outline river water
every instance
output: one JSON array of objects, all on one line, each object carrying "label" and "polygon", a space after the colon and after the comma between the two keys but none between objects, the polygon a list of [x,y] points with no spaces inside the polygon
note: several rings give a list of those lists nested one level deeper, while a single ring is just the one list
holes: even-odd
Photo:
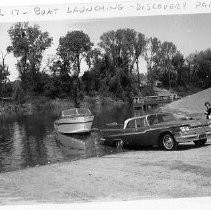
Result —
[{"label": "river water", "polygon": [[[60,145],[57,140],[53,124],[57,117],[58,119],[58,114],[52,113],[40,112],[35,114],[25,114],[0,116],[0,173],[22,169],[28,167],[32,167],[49,164],[57,162],[68,161],[96,156],[101,156],[103,155],[117,152],[115,148],[104,146],[97,143],[98,134],[95,131],[88,135],[72,136],[74,137],[64,136],[64,138],[77,138],[84,139],[95,144],[90,144],[82,150],[76,150]],[[107,105],[95,104],[90,108],[95,117],[93,123],[93,128],[104,128],[106,124],[112,122],[123,123],[125,119],[134,115],[141,115],[142,112],[135,113],[131,107],[127,105]]]}]

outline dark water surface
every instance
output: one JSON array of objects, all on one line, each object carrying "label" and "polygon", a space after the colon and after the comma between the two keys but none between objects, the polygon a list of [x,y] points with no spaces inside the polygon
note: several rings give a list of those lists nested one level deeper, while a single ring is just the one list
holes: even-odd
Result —
[{"label": "dark water surface", "polygon": [[[19,115],[14,115],[0,116],[0,173],[39,165],[43,165],[57,162],[74,160],[81,158],[86,158],[95,156],[99,156],[112,153],[117,152],[115,148],[107,147],[98,143],[99,136],[97,132],[93,132],[87,135],[65,136],[59,136],[59,138],[72,139],[70,138],[86,140],[90,144],[86,144],[84,149],[76,150],[63,145],[58,144],[53,125],[54,122],[58,116],[58,114],[52,113],[35,113],[37,114]],[[143,113],[134,113],[132,109],[127,105],[118,105],[113,106],[109,105],[102,105],[98,104],[91,107],[91,110],[95,117],[93,123],[93,128],[104,128],[106,123],[116,122],[119,123],[123,123],[125,119],[134,115],[140,115]]]}]

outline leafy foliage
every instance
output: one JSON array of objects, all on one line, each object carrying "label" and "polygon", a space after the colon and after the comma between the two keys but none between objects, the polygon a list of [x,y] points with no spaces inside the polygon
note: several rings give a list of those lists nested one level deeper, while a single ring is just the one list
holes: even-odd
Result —
[{"label": "leafy foliage", "polygon": [[192,54],[188,57],[189,66],[190,82],[194,84],[195,86],[200,87],[206,88],[211,87],[211,49],[207,49],[207,50]]},{"label": "leafy foliage", "polygon": [[64,66],[65,69],[70,72],[71,70],[77,76],[79,76],[80,72],[80,67],[81,61],[87,54],[90,51],[93,44],[90,40],[89,36],[81,31],[73,31],[67,33],[66,36],[60,38],[59,43],[59,45],[57,49],[57,53],[60,57]]},{"label": "leafy foliage", "polygon": [[76,106],[78,106],[78,92],[79,94],[81,90],[80,79],[79,81],[79,76],[81,69],[81,61],[86,57],[88,52],[90,52],[91,48],[93,44],[90,40],[89,36],[81,31],[71,31],[73,32],[68,32],[65,36],[60,38],[59,43],[59,45],[57,49],[57,53],[61,59],[60,66],[60,70],[61,69],[63,73],[62,74],[67,76],[63,79],[65,80],[70,76],[68,75],[72,74],[74,78],[73,83],[72,81],[71,85],[73,88],[72,95]]},{"label": "leafy foliage", "polygon": [[8,97],[10,92],[11,87],[8,81],[8,76],[10,75],[9,71],[9,67],[5,64],[5,59],[7,55],[7,52],[4,56],[2,52],[2,62],[0,64],[0,97]]},{"label": "leafy foliage", "polygon": [[11,40],[11,46],[7,47],[9,52],[13,52],[14,56],[18,59],[17,61],[17,65],[24,90],[28,90],[35,91],[39,92],[39,88],[40,84],[39,85],[41,62],[43,57],[42,55],[45,50],[50,47],[52,42],[52,38],[50,37],[48,32],[42,32],[38,25],[31,26],[27,23],[17,23],[8,30],[9,35]]},{"label": "leafy foliage", "polygon": [[[132,29],[123,29],[113,30],[103,33],[98,44],[98,48],[94,48],[89,36],[82,31],[70,31],[64,36],[60,37],[55,60],[53,59],[49,68],[50,72],[46,73],[42,67],[43,52],[51,46],[52,40],[48,32],[42,32],[37,25],[31,26],[27,23],[17,23],[9,29],[8,33],[11,39],[11,46],[8,46],[7,51],[12,52],[17,59],[17,67],[19,71],[21,82],[13,91],[14,98],[21,103],[24,101],[24,91],[29,90],[30,94],[41,97],[46,96],[52,98],[71,98],[77,107],[84,95],[95,96],[109,96],[126,101],[131,101],[132,97],[137,94],[146,95],[150,95],[154,94],[153,87],[155,80],[160,80],[164,87],[185,90],[192,86],[206,88],[211,86],[211,49],[190,54],[186,59],[174,43],[165,41],[161,42],[158,38],[154,37],[147,38],[145,35]],[[0,85],[6,80],[9,74],[7,66],[3,63],[0,67]],[[145,59],[147,66],[147,75],[140,74],[140,62]]]}]

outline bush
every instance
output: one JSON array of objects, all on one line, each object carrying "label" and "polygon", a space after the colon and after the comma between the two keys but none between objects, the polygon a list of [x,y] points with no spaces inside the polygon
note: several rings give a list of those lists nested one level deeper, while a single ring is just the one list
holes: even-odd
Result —
[{"label": "bush", "polygon": [[142,88],[141,89],[141,95],[144,96],[150,96],[155,95],[155,91],[153,90],[152,86],[146,86]]}]

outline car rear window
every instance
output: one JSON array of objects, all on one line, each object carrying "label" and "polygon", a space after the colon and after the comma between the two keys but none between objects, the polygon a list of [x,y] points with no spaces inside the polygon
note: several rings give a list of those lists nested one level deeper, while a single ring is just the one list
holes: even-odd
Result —
[{"label": "car rear window", "polygon": [[156,115],[152,115],[148,116],[147,120],[148,118],[148,121],[149,125],[153,125],[158,123],[158,119]]}]

